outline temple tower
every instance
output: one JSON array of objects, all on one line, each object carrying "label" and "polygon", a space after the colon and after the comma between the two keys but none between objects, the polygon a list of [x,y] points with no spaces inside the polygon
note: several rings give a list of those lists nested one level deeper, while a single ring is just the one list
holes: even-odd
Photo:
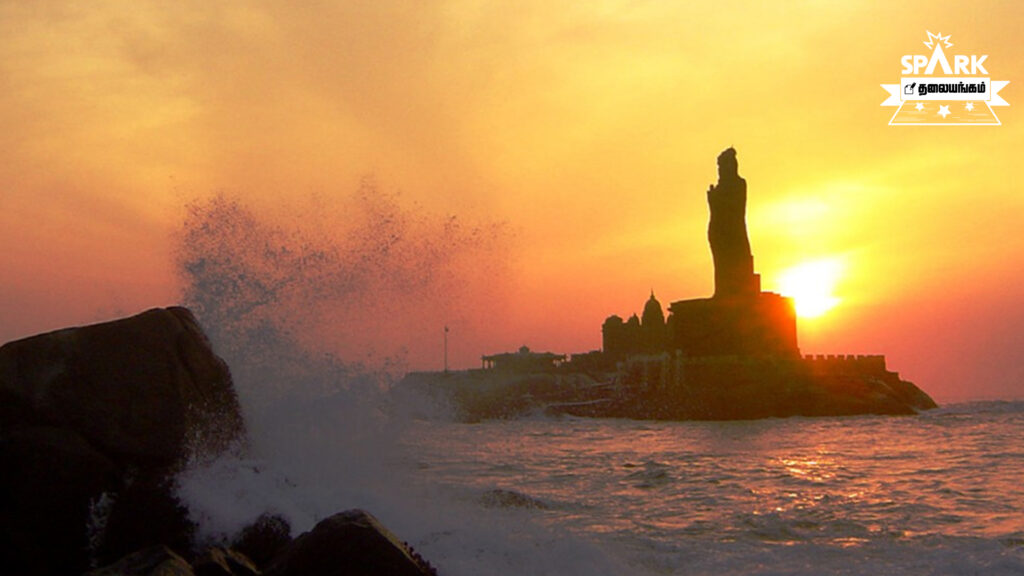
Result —
[{"label": "temple tower", "polygon": [[642,352],[646,354],[655,354],[665,351],[667,343],[666,323],[662,307],[652,291],[650,297],[644,307],[641,318],[640,347]]}]

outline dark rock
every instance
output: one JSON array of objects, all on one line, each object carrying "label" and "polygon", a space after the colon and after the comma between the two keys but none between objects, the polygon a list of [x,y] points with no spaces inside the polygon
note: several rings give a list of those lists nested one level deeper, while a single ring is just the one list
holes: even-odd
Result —
[{"label": "dark rock", "polygon": [[429,564],[417,555],[368,513],[361,510],[352,510],[337,514],[320,522],[310,531],[299,536],[275,559],[266,574],[270,576],[319,576],[324,575],[379,576],[420,576],[436,574]]},{"label": "dark rock", "polygon": [[14,573],[59,573],[76,572],[88,562],[88,537],[86,529],[89,517],[90,502],[103,492],[115,489],[118,485],[116,468],[110,460],[96,450],[74,431],[48,427],[33,427],[13,431],[0,437],[0,508],[4,519],[0,528],[0,566]]},{"label": "dark rock", "polygon": [[290,523],[280,515],[263,514],[252,524],[244,528],[239,534],[233,543],[232,548],[244,554],[261,568],[266,568],[272,559],[285,547],[292,541]]},{"label": "dark rock", "polygon": [[84,576],[194,576],[194,572],[188,563],[183,558],[164,546],[153,546],[133,553],[110,565],[89,572]]},{"label": "dark rock", "polygon": [[114,502],[95,550],[95,556],[99,563],[106,563],[114,560],[133,550],[137,550],[156,545],[164,545],[179,554],[187,556],[190,552],[196,525],[189,518],[188,511],[177,499],[172,481],[161,475],[145,474],[131,479],[124,487],[113,495]]},{"label": "dark rock", "polygon": [[892,379],[887,379],[885,383],[890,394],[901,402],[917,410],[927,410],[934,409],[938,407],[937,403],[924,391],[912,383],[897,378]]},{"label": "dark rock", "polygon": [[56,331],[4,344],[0,349],[0,396],[19,412],[10,422],[32,422],[75,430],[102,452],[125,463],[149,466],[177,464],[190,455],[189,448],[218,452],[243,435],[243,422],[227,366],[215,355],[192,314],[185,308],[153,309],[135,316],[105,323]]},{"label": "dark rock", "polygon": [[209,549],[194,562],[193,570],[196,576],[259,576],[261,572],[251,560],[243,554],[235,550],[219,547],[214,547]]},{"label": "dark rock", "polygon": [[[214,353],[192,314],[184,308],[154,309],[129,318],[88,326],[61,330],[11,342],[0,347],[0,512],[5,520],[0,532],[0,566],[27,574],[62,574],[82,572],[90,555],[104,562],[151,544],[167,544],[182,552],[189,550],[192,527],[185,510],[175,499],[170,478],[189,458],[214,456],[244,438],[243,422],[227,366]],[[89,508],[102,500],[103,510]]]}]

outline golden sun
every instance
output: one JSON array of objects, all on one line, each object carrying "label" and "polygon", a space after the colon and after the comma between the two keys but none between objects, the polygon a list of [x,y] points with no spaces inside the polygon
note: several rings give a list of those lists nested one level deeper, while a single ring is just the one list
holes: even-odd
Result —
[{"label": "golden sun", "polygon": [[842,265],[837,259],[826,259],[801,263],[785,270],[780,274],[779,283],[780,292],[784,295],[794,298],[797,315],[802,318],[818,318],[841,302],[833,293],[837,282],[842,274]]}]

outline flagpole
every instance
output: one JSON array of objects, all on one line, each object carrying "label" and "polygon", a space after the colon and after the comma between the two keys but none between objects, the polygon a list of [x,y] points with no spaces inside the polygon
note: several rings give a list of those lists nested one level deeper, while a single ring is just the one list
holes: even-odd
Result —
[{"label": "flagpole", "polygon": [[447,374],[448,372],[448,335],[449,329],[446,324],[444,327],[444,373]]}]

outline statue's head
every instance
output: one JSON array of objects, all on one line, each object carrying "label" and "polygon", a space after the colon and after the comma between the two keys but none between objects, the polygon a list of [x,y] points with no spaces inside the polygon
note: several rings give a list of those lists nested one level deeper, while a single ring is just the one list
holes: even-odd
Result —
[{"label": "statue's head", "polygon": [[717,159],[719,175],[719,180],[738,177],[738,163],[736,157],[736,152],[734,148],[730,147],[722,152]]}]

